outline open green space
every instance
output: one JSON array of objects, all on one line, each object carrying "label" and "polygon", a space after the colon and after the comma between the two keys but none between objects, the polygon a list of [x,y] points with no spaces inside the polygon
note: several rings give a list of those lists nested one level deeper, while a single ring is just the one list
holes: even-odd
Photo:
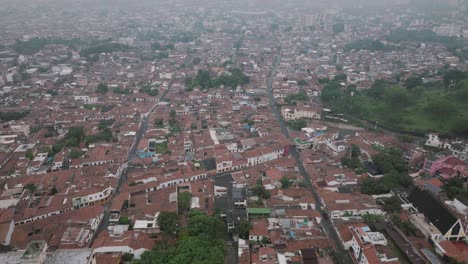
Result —
[{"label": "open green space", "polygon": [[364,91],[356,91],[354,86],[343,88],[338,81],[331,81],[326,85],[322,94],[322,100],[329,107],[335,111],[392,129],[404,131],[425,133],[430,132],[438,132],[454,136],[468,136],[468,72],[448,71],[443,76],[443,80],[433,82],[423,83],[421,76],[408,79],[403,86],[389,84],[381,80],[376,81],[372,88]]}]

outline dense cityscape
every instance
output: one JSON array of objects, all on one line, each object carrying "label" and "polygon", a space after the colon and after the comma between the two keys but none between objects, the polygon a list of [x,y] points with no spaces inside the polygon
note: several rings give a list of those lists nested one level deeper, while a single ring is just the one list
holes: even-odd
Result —
[{"label": "dense cityscape", "polygon": [[161,263],[321,264],[428,263],[468,263],[468,23],[468,0],[378,0],[283,1],[147,0],[4,0],[0,6],[0,231],[0,263],[95,264],[120,263],[154,264]]}]

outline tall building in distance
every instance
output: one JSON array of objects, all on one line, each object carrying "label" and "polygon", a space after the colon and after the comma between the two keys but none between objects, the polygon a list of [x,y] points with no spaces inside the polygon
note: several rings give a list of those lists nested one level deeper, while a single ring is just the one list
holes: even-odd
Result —
[{"label": "tall building in distance", "polygon": [[325,22],[329,20],[329,15],[325,12],[321,12],[323,13],[319,13],[311,15],[305,15],[302,19],[302,25],[305,27],[312,27],[310,26],[317,27],[323,25]]}]

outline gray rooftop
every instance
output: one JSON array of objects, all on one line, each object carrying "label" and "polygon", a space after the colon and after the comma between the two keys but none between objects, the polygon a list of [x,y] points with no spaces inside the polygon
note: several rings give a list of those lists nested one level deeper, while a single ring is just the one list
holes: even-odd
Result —
[{"label": "gray rooftop", "polygon": [[88,248],[84,248],[82,249],[76,249],[58,250],[56,251],[46,259],[45,264],[76,264],[87,263],[88,259],[91,255],[92,253],[92,249]]}]

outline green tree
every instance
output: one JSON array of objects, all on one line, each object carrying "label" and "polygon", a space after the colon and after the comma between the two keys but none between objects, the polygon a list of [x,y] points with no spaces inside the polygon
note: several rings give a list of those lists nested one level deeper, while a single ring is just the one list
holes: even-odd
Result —
[{"label": "green tree", "polygon": [[23,187],[24,190],[26,190],[26,189],[31,191],[31,193],[34,193],[36,191],[37,187],[35,184],[31,183],[28,184]]},{"label": "green tree", "polygon": [[352,146],[351,144],[351,157],[360,157],[361,155],[361,151],[359,147],[359,146],[353,144]]},{"label": "green tree", "polygon": [[76,159],[81,157],[82,153],[82,151],[78,149],[72,149],[69,154],[69,158],[72,159]]},{"label": "green tree", "polygon": [[141,93],[145,93],[151,96],[155,96],[159,95],[159,89],[156,88],[149,84],[145,84],[139,91]]},{"label": "green tree", "polygon": [[[214,241],[220,245],[213,244],[213,241],[208,240],[204,237],[198,236],[192,237],[192,236],[178,242],[177,246],[174,253],[170,259],[167,263],[172,264],[187,263],[185,264],[194,263],[202,264],[205,263],[223,263],[226,251],[223,240],[218,239]],[[211,227],[205,227],[208,229]]]},{"label": "green tree", "polygon": [[401,231],[407,235],[412,236],[416,236],[417,234],[417,229],[412,222],[408,221],[403,221],[398,214],[393,214],[391,217],[391,219],[392,223],[398,227]]},{"label": "green tree", "polygon": [[399,213],[401,210],[401,203],[399,199],[400,198],[394,197],[388,197],[390,198],[386,198],[382,199],[383,207],[384,210],[388,213]]},{"label": "green tree", "polygon": [[468,79],[468,72],[463,72],[459,70],[452,70],[448,71],[444,74],[443,79],[446,86],[450,86],[449,85],[458,83],[458,82],[463,80]]},{"label": "green tree", "polygon": [[451,133],[456,136],[467,137],[468,137],[468,117],[459,117],[452,122],[451,127]]},{"label": "green tree", "polygon": [[358,157],[353,157],[351,158],[343,157],[341,160],[342,165],[348,167],[352,169],[355,169],[362,168],[362,164]]},{"label": "green tree", "polygon": [[103,83],[100,83],[97,88],[96,91],[98,93],[105,94],[107,93],[109,89],[107,85]]},{"label": "green tree", "polygon": [[163,235],[170,237],[176,237],[179,231],[180,224],[179,220],[179,216],[174,212],[164,212],[164,211],[159,214],[157,219],[157,223]]},{"label": "green tree", "polygon": [[464,187],[465,179],[461,177],[456,177],[449,180],[444,184],[443,189],[448,198],[452,200],[455,198],[468,198],[468,189]]},{"label": "green tree", "polygon": [[125,261],[131,261],[133,259],[134,255],[130,253],[126,252],[122,255],[122,259]]},{"label": "green tree", "polygon": [[288,178],[285,176],[283,176],[280,181],[281,183],[281,188],[283,189],[287,189],[292,186],[293,182]]},{"label": "green tree", "polygon": [[383,220],[383,216],[379,215],[370,214],[366,214],[362,216],[363,221],[367,224],[370,225],[380,221]]},{"label": "green tree", "polygon": [[392,171],[396,171],[400,173],[406,172],[407,170],[407,166],[402,154],[401,150],[393,148],[386,148],[378,154],[372,157],[373,162],[376,164],[379,169],[385,173],[388,173]]},{"label": "green tree", "polygon": [[195,66],[196,65],[200,64],[201,60],[201,59],[197,57],[193,59],[192,62]]},{"label": "green tree", "polygon": [[195,211],[190,211],[188,219],[188,234],[191,236],[202,236],[209,240],[224,239],[224,235],[226,234],[226,227],[222,220],[219,217],[207,215],[199,211],[193,210]]},{"label": "green tree", "polygon": [[286,101],[284,102],[291,103],[293,101],[309,101],[309,98],[307,94],[304,90],[301,90],[299,93],[293,94],[288,95],[284,100]]},{"label": "green tree", "polygon": [[407,90],[401,87],[397,86],[393,87],[392,87],[385,89],[384,96],[384,100],[387,104],[392,110],[400,110],[405,107],[411,104],[412,102],[410,95]]},{"label": "green tree", "polygon": [[164,125],[164,120],[161,118],[156,118],[155,121],[155,126],[158,127],[163,127]]},{"label": "green tree", "polygon": [[57,192],[58,194],[58,189],[54,186],[53,186],[50,191],[49,194],[50,195],[52,196],[56,194]]},{"label": "green tree", "polygon": [[172,109],[171,111],[170,109],[170,117],[171,119],[175,119],[176,117],[176,111]]},{"label": "green tree", "polygon": [[177,196],[178,210],[180,214],[182,214],[188,211],[190,208],[192,196],[190,192],[179,192]]},{"label": "green tree", "polygon": [[30,159],[28,160],[33,160],[34,158],[34,153],[30,150],[28,150],[25,154],[26,158]]},{"label": "green tree", "polygon": [[417,77],[411,77],[406,80],[405,83],[406,88],[410,89],[408,90],[413,90],[415,88],[419,86],[423,86],[423,82],[421,77],[419,76],[415,76]]},{"label": "green tree", "polygon": [[261,184],[261,180],[260,182],[258,182],[252,187],[251,188],[252,193],[260,198],[267,199],[269,199],[271,195],[269,191],[270,190],[266,190],[262,183]]},{"label": "green tree", "polygon": [[335,81],[332,81],[327,83],[322,91],[321,95],[321,99],[326,103],[329,103],[334,104],[343,94],[341,90],[341,86],[339,82]]},{"label": "green tree", "polygon": [[303,128],[307,127],[307,123],[305,119],[301,118],[290,122],[287,124],[293,129],[299,131]]},{"label": "green tree", "polygon": [[2,123],[14,120],[18,120],[23,118],[27,116],[30,112],[31,111],[25,111],[21,112],[0,112],[0,120]]},{"label": "green tree", "polygon": [[113,88],[113,93],[118,94],[130,94],[130,92],[129,88],[126,88],[124,89],[120,87],[117,87]]},{"label": "green tree", "polygon": [[45,93],[52,95],[50,96],[57,96],[59,93],[57,91],[53,90],[49,90]]},{"label": "green tree", "polygon": [[437,97],[429,101],[425,108],[426,112],[434,118],[438,119],[441,121],[445,120],[446,118],[451,116],[452,115],[456,114],[457,110],[456,106],[451,102],[448,100],[444,98]]},{"label": "green tree", "polygon": [[118,223],[120,225],[130,225],[131,223],[130,219],[127,217],[123,216],[119,218]]},{"label": "green tree", "polygon": [[248,221],[244,219],[242,219],[239,224],[238,231],[239,229],[239,236],[244,239],[248,239],[249,235],[249,231],[253,228],[253,225]]}]

